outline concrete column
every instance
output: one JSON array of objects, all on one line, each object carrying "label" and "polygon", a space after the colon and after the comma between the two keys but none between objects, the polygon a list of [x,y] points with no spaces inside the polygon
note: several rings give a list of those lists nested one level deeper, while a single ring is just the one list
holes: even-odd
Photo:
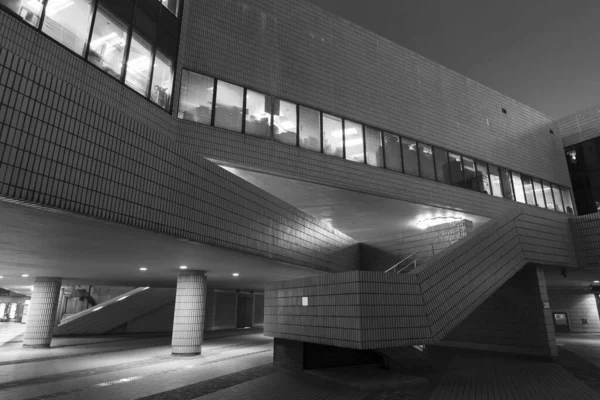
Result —
[{"label": "concrete column", "polygon": [[24,336],[23,347],[31,347],[35,348],[50,347],[51,342],[54,329],[60,291],[62,281],[61,278],[47,277],[37,277],[34,284],[34,289],[32,296],[28,313],[28,318]]},{"label": "concrete column", "polygon": [[178,276],[172,342],[172,355],[197,355],[201,353],[201,345],[203,340],[203,336],[205,316],[206,294],[207,280],[205,271],[195,270],[181,270]]}]

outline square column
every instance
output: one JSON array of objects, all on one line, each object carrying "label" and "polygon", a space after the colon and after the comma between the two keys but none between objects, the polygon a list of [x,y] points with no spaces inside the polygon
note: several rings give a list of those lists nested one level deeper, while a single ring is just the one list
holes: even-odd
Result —
[{"label": "square column", "polygon": [[44,348],[50,347],[50,345],[55,326],[55,322],[62,279],[53,277],[37,277],[34,284],[34,288],[29,308],[27,324],[24,336],[23,347]]},{"label": "square column", "polygon": [[178,276],[173,327],[172,346],[172,355],[197,355],[201,353],[201,345],[203,340],[203,336],[205,315],[206,295],[207,279],[205,271],[195,270],[184,270],[179,272]]}]

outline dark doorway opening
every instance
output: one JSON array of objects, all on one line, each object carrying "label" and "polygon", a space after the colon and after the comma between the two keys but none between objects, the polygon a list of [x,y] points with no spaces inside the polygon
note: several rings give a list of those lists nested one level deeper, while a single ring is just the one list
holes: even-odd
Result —
[{"label": "dark doorway opening", "polygon": [[237,328],[247,328],[252,327],[253,321],[253,294],[249,293],[238,293],[237,302]]}]

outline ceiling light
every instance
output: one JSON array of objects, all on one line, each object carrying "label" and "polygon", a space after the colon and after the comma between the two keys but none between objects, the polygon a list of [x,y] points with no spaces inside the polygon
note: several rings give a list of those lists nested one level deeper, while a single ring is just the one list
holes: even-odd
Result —
[{"label": "ceiling light", "polygon": [[232,275],[235,277],[237,277],[241,274],[237,273],[234,273]]},{"label": "ceiling light", "polygon": [[146,271],[149,270],[145,267],[140,267],[139,270],[142,271]]},{"label": "ceiling light", "polygon": [[0,276],[0,279],[3,279],[3,276]]},{"label": "ceiling light", "polygon": [[421,229],[426,229],[430,227],[439,225],[454,222],[459,221],[463,218],[453,217],[436,217],[432,218],[428,218],[421,220],[419,220],[416,224],[417,227]]},{"label": "ceiling light", "polygon": [[597,283],[595,284],[600,283],[600,281],[599,280],[595,280],[594,283]]},{"label": "ceiling light", "polygon": [[30,276],[27,274],[22,274],[21,277],[26,278]]},{"label": "ceiling light", "polygon": [[183,266],[183,265],[179,267],[181,270],[185,270],[189,267],[186,266]]}]

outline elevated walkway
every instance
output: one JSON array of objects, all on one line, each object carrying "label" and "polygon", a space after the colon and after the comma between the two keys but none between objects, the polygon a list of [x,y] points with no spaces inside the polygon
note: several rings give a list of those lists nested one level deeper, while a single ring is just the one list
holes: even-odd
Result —
[{"label": "elevated walkway", "polygon": [[[567,215],[526,207],[518,207],[490,221],[470,235],[437,254],[422,266],[406,274],[401,274],[366,271],[355,271],[281,282],[267,283],[265,293],[265,335],[283,339],[363,350],[433,344],[438,343],[526,265],[576,267],[577,263]],[[547,319],[542,296],[538,295],[531,311],[539,325],[539,329],[548,341]],[[308,306],[302,306],[303,297]]]}]

